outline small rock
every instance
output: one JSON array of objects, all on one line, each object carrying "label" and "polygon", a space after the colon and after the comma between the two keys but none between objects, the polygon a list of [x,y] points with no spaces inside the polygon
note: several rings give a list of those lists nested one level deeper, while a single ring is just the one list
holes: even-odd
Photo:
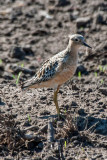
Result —
[{"label": "small rock", "polygon": [[3,103],[0,97],[0,106],[1,106],[5,105],[4,101]]},{"label": "small rock", "polygon": [[92,89],[90,88],[88,88],[87,92],[92,92]]},{"label": "small rock", "polygon": [[31,111],[31,106],[29,106],[28,109],[28,111]]},{"label": "small rock", "polygon": [[57,24],[58,27],[61,28],[63,27],[62,22],[59,21]]},{"label": "small rock", "polygon": [[9,52],[9,56],[12,58],[14,58],[23,59],[27,54],[27,56],[30,55],[34,55],[33,51],[28,47],[24,47],[12,46]]},{"label": "small rock", "polygon": [[74,140],[76,141],[72,141],[74,142],[72,143],[76,145],[79,144],[78,140]]},{"label": "small rock", "polygon": [[104,20],[103,22],[103,15],[100,13],[98,13],[95,15],[96,19],[96,24],[103,24]]},{"label": "small rock", "polygon": [[79,11],[76,11],[72,12],[74,13],[70,12],[70,20],[72,21],[77,19],[79,15]]},{"label": "small rock", "polygon": [[72,90],[79,90],[79,89],[76,84],[73,84],[72,86]]},{"label": "small rock", "polygon": [[63,122],[61,121],[57,121],[57,128],[63,128]]},{"label": "small rock", "polygon": [[46,160],[57,160],[59,159],[52,156],[48,156],[47,158],[46,156]]},{"label": "small rock", "polygon": [[103,102],[101,101],[97,103],[100,105],[103,105]]},{"label": "small rock", "polygon": [[26,56],[34,56],[34,52],[32,50],[29,46],[25,46],[27,47],[23,47],[23,51],[24,51]]},{"label": "small rock", "polygon": [[11,74],[8,72],[4,72],[3,74],[3,78],[6,80],[13,80],[13,78],[12,74]]},{"label": "small rock", "polygon": [[107,60],[106,59],[102,59],[102,65],[106,65],[107,64]]},{"label": "small rock", "polygon": [[88,23],[89,24],[91,21],[91,17],[80,17],[82,18],[78,18],[76,21],[76,24],[77,28],[86,27]]},{"label": "small rock", "polygon": [[41,15],[36,14],[35,17],[35,22],[39,22],[43,21],[45,17]]},{"label": "small rock", "polygon": [[102,107],[102,108],[106,109],[106,105],[105,103]]},{"label": "small rock", "polygon": [[50,6],[48,9],[49,16],[50,15],[51,15],[55,13],[55,7],[54,6]]},{"label": "small rock", "polygon": [[30,140],[32,141],[26,141],[26,145],[27,149],[31,149],[30,150],[35,148],[37,146],[37,142],[34,140]]},{"label": "small rock", "polygon": [[20,59],[24,58],[25,54],[25,53],[21,47],[13,46],[12,47],[10,50],[9,55],[11,58],[16,58]]},{"label": "small rock", "polygon": [[23,126],[27,126],[25,127],[29,126],[30,126],[30,125],[29,121],[25,121],[23,125]]},{"label": "small rock", "polygon": [[99,112],[104,112],[104,109],[100,109]]},{"label": "small rock", "polygon": [[32,36],[45,36],[49,34],[49,31],[42,29],[38,29],[32,33]]},{"label": "small rock", "polygon": [[70,4],[70,1],[66,0],[57,0],[56,5],[56,6],[61,7],[63,7]]},{"label": "small rock", "polygon": [[63,94],[63,90],[60,89],[59,92],[61,94]]},{"label": "small rock", "polygon": [[107,96],[107,88],[100,88],[99,91],[106,96]]},{"label": "small rock", "polygon": [[82,116],[86,116],[86,112],[85,114],[84,109],[82,109],[82,108],[78,110],[78,114]]},{"label": "small rock", "polygon": [[79,0],[80,2],[80,4],[82,4],[86,3],[87,0]]},{"label": "small rock", "polygon": [[87,69],[82,65],[80,65],[77,67],[76,74],[77,76],[79,71],[80,73],[81,71],[81,74],[87,75],[88,73]]},{"label": "small rock", "polygon": [[40,114],[41,115],[49,115],[50,113],[50,111],[44,110],[45,111],[41,111]]},{"label": "small rock", "polygon": [[77,106],[77,103],[73,101],[72,102],[71,106]]},{"label": "small rock", "polygon": [[30,12],[28,12],[24,15],[29,18],[33,18],[34,16],[34,14]]},{"label": "small rock", "polygon": [[72,158],[70,157],[68,157],[67,160],[72,160]]},{"label": "small rock", "polygon": [[8,156],[5,158],[3,159],[5,160],[14,160],[12,157]]},{"label": "small rock", "polygon": [[12,24],[16,19],[17,21],[17,18],[23,14],[21,9],[20,9],[16,8],[18,9],[13,10],[9,16],[9,18]]},{"label": "small rock", "polygon": [[4,72],[4,65],[0,64],[0,76],[1,78]]},{"label": "small rock", "polygon": [[43,142],[41,142],[38,144],[38,148],[41,149],[43,148]]},{"label": "small rock", "polygon": [[40,100],[46,100],[47,98],[47,96],[42,96],[41,95]]}]

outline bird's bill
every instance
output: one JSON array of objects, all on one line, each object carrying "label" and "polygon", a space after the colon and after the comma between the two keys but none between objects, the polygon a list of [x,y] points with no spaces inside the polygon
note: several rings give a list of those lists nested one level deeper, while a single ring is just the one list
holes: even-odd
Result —
[{"label": "bird's bill", "polygon": [[93,48],[86,43],[86,42],[83,42],[83,45],[89,48]]}]

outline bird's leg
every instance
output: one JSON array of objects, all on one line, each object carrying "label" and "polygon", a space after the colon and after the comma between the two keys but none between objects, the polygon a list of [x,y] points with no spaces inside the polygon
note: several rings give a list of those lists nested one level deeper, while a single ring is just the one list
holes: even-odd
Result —
[{"label": "bird's leg", "polygon": [[57,90],[54,91],[54,101],[56,108],[58,116],[60,115],[60,110],[58,105],[57,96],[60,86],[59,87],[58,85]]}]

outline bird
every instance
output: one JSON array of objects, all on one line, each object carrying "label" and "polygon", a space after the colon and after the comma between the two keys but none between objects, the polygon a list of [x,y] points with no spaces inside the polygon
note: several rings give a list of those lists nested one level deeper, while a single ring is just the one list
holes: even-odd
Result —
[{"label": "bird", "polygon": [[85,46],[89,48],[93,48],[85,42],[85,38],[81,35],[79,34],[75,34],[73,35],[69,35],[69,41],[67,47],[62,51],[58,53],[49,59],[44,62],[40,68],[33,77],[23,82],[22,81],[21,88],[22,90],[34,88],[36,89],[39,88],[53,88],[54,90],[54,95],[53,100],[55,104],[58,116],[60,116],[60,111],[57,98],[58,98],[58,92],[61,85],[62,85],[70,79],[72,78],[75,73],[77,67],[78,61],[78,53],[79,49],[81,46]]}]

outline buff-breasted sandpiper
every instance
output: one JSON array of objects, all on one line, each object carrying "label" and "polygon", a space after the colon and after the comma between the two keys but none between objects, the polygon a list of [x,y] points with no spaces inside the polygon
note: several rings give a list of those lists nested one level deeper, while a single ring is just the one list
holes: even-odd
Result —
[{"label": "buff-breasted sandpiper", "polygon": [[69,41],[68,45],[66,49],[60,52],[46,61],[44,63],[38,71],[33,77],[26,81],[22,83],[21,87],[22,89],[33,88],[44,88],[42,87],[54,88],[54,101],[56,108],[58,116],[60,114],[60,110],[58,105],[57,96],[60,86],[73,77],[73,76],[75,72],[77,67],[78,57],[78,51],[79,47],[83,45],[87,47],[91,48],[85,41],[83,36],[78,34],[74,34],[69,36]]}]

